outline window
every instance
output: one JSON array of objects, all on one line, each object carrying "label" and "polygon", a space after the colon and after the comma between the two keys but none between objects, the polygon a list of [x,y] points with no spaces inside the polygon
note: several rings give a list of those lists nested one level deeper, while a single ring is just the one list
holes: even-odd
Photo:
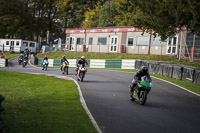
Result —
[{"label": "window", "polygon": [[167,47],[167,54],[176,54],[177,52],[177,36],[175,37],[169,37]]},{"label": "window", "polygon": [[30,43],[30,47],[35,47],[35,43]]},{"label": "window", "polygon": [[129,46],[133,46],[133,42],[134,38],[132,37],[128,37],[128,41],[127,45]]},{"label": "window", "polygon": [[107,43],[107,38],[105,37],[99,37],[98,40],[97,45],[106,45]]},{"label": "window", "polygon": [[149,44],[149,37],[141,36],[139,37],[137,37],[137,46],[148,46]]},{"label": "window", "polygon": [[28,42],[23,42],[23,46],[29,47],[28,46]]},{"label": "window", "polygon": [[16,41],[16,46],[19,46],[19,41]]},{"label": "window", "polygon": [[9,41],[6,41],[6,45],[9,45]]},{"label": "window", "polygon": [[93,43],[93,38],[91,37],[89,37],[89,40],[88,45],[92,45]]},{"label": "window", "polygon": [[165,42],[160,40],[162,39],[158,36],[156,37],[152,37],[152,46],[164,46],[165,44]]},{"label": "window", "polygon": [[84,38],[77,38],[77,45],[83,45],[84,43]]}]

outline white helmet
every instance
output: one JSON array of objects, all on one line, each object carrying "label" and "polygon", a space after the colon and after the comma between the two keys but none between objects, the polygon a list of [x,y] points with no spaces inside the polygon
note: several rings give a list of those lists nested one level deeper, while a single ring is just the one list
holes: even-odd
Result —
[{"label": "white helmet", "polygon": [[85,59],[85,56],[82,56],[81,59]]}]

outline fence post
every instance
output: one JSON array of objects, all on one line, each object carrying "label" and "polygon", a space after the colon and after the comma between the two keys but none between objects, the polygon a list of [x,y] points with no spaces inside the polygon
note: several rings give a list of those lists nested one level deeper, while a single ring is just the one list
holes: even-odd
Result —
[{"label": "fence post", "polygon": [[182,47],[182,38],[183,40],[182,35],[182,29],[181,31],[181,39],[179,51],[179,60],[181,60]]},{"label": "fence post", "polygon": [[150,55],[151,44],[152,32],[150,30],[150,36],[148,49],[148,55]]},{"label": "fence post", "polygon": [[192,54],[191,52],[192,58],[191,56],[192,59],[192,63],[194,60],[194,52],[195,40],[195,35],[194,33],[193,43],[192,52],[191,50]]}]

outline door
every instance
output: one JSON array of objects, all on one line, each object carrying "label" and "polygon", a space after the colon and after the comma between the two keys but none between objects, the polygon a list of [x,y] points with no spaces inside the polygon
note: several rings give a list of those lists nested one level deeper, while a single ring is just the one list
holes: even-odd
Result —
[{"label": "door", "polygon": [[169,37],[167,45],[167,54],[177,54],[177,40],[178,42],[177,36],[175,37]]},{"label": "door", "polygon": [[112,36],[114,37],[111,37],[110,50],[110,52],[117,52],[118,46],[118,38],[116,36]]},{"label": "door", "polygon": [[67,42],[66,46],[67,44],[67,49],[71,51],[74,51],[75,49],[75,37],[67,37],[67,39],[66,44]]},{"label": "door", "polygon": [[16,41],[11,41],[10,50],[10,51],[14,51],[14,42]]}]

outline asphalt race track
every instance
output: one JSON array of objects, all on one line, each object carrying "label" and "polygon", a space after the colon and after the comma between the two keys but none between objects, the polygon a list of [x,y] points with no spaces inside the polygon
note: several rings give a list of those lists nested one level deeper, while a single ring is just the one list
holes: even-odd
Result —
[{"label": "asphalt race track", "polygon": [[[148,96],[147,103],[143,106],[136,102],[130,101],[129,96],[128,87],[130,84],[134,75],[132,73],[115,71],[101,70],[89,69],[83,82],[79,82],[80,87],[87,105],[90,111],[103,133],[200,133],[200,97],[170,84],[157,79],[153,79],[153,86],[151,91]],[[29,73],[42,73],[62,75],[59,68],[50,68],[46,71],[42,71],[41,68],[36,68],[29,65],[24,68],[17,63],[17,58],[9,62],[9,67],[0,69],[1,70],[13,71]],[[70,69],[68,76],[76,79],[74,69]]]}]

